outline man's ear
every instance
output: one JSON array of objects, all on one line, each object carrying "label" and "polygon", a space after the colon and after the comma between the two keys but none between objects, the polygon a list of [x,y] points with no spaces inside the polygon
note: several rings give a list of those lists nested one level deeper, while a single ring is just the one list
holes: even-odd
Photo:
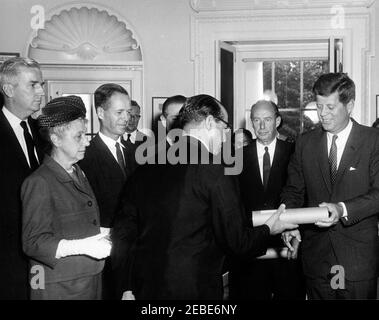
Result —
[{"label": "man's ear", "polygon": [[349,115],[351,115],[351,114],[353,110],[355,101],[352,99],[347,103],[346,107]]},{"label": "man's ear", "polygon": [[7,83],[2,86],[3,93],[8,97],[13,97],[14,95],[14,88],[12,84]]},{"label": "man's ear", "polygon": [[282,120],[281,117],[281,116],[277,116],[279,117],[276,117],[276,127],[277,129],[280,125]]},{"label": "man's ear", "polygon": [[205,120],[205,128],[208,130],[210,130],[214,128],[215,126],[215,121],[213,116],[212,115],[208,115],[205,119],[204,122]]},{"label": "man's ear", "polygon": [[101,107],[97,107],[96,111],[97,111],[98,118],[102,120],[104,119],[104,109]]},{"label": "man's ear", "polygon": [[160,117],[161,122],[164,127],[166,128],[167,126],[167,121],[163,114],[161,114]]}]

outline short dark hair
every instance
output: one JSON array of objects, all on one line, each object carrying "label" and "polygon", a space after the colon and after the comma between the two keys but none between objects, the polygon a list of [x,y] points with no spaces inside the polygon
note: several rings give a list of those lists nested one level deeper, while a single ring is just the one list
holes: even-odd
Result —
[{"label": "short dark hair", "polygon": [[379,118],[377,118],[372,125],[373,128],[375,128],[379,127]]},{"label": "short dark hair", "polygon": [[182,128],[188,123],[194,121],[198,122],[201,121],[210,115],[217,119],[223,119],[224,115],[222,111],[222,104],[218,100],[211,96],[203,94],[201,94],[186,99],[186,100],[178,115],[178,120]]},{"label": "short dark hair", "polygon": [[105,109],[108,108],[107,103],[110,97],[116,92],[129,96],[128,92],[121,86],[117,84],[113,83],[102,84],[99,88],[97,88],[94,94],[95,98],[95,108],[101,107]]},{"label": "short dark hair", "polygon": [[141,109],[140,105],[134,100],[131,100],[131,106],[135,106],[139,108],[140,109]]},{"label": "short dark hair", "polygon": [[167,117],[167,109],[169,105],[174,104],[184,104],[186,100],[186,97],[182,95],[175,95],[166,99],[162,106],[162,112],[163,116]]},{"label": "short dark hair", "polygon": [[354,82],[350,79],[346,73],[330,73],[321,75],[315,83],[313,87],[313,92],[316,97],[318,95],[326,97],[338,91],[339,100],[342,104],[346,105],[348,103],[352,100],[355,100],[355,86]]},{"label": "short dark hair", "polygon": [[253,109],[257,106],[264,103],[271,105],[274,110],[274,111],[276,118],[280,116],[280,113],[277,104],[270,100],[259,100],[254,104],[252,106],[250,112],[250,118],[252,117]]}]

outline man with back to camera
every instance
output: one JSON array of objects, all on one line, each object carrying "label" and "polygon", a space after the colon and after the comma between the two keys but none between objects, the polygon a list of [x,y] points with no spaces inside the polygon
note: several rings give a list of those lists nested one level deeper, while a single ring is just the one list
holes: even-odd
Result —
[{"label": "man with back to camera", "polygon": [[[130,168],[126,165],[125,156],[125,148],[121,142],[122,136],[125,132],[129,118],[128,110],[130,105],[130,99],[128,93],[122,86],[112,83],[105,83],[95,90],[95,105],[100,124],[100,130],[92,140],[87,150],[84,158],[79,164],[82,169],[85,173],[93,190],[99,205],[100,213],[100,224],[103,230],[110,232],[117,207],[121,190],[127,178],[130,174]],[[103,273],[103,299],[114,299],[116,294],[117,279],[114,279],[115,273],[112,269],[110,257],[106,261]]]},{"label": "man with back to camera", "polygon": [[[278,208],[280,204],[280,194],[287,178],[287,167],[294,148],[294,144],[277,139],[278,133],[277,129],[282,121],[277,105],[272,101],[260,100],[251,107],[251,113],[250,117],[256,138],[251,144],[243,149],[243,169],[239,177],[241,195],[248,219],[251,222],[251,213],[255,210],[269,210]],[[231,299],[275,300],[298,299],[305,299],[305,291],[302,279],[302,271],[297,260],[289,261],[278,253],[277,258],[261,257],[250,261],[231,257],[231,268],[229,274],[229,289]],[[270,247],[279,252],[284,245],[279,235],[270,239]]]},{"label": "man with back to camera", "polygon": [[[281,196],[282,200],[289,208],[298,207],[327,207],[330,217],[313,225],[306,225],[300,229],[301,233],[302,262],[306,280],[307,295],[309,299],[376,299],[378,256],[378,221],[377,214],[379,210],[379,134],[377,130],[359,124],[351,118],[355,97],[355,83],[344,73],[331,73],[320,76],[314,85],[313,90],[317,104],[317,111],[322,127],[307,133],[298,138],[294,155],[290,162],[288,170],[288,180]],[[295,255],[298,245],[291,247],[289,239],[300,238],[300,232],[296,231],[286,232],[283,237]]]},{"label": "man with back to camera", "polygon": [[6,60],[0,67],[0,87],[3,95],[4,105],[0,113],[0,144],[3,148],[1,153],[0,162],[1,171],[0,176],[0,189],[2,200],[0,219],[0,272],[2,281],[0,287],[0,299],[24,300],[28,298],[29,287],[28,280],[28,261],[22,250],[21,237],[21,205],[20,190],[24,179],[36,169],[43,160],[43,149],[36,122],[31,116],[39,110],[44,96],[42,73],[37,62],[28,58],[17,57]]},{"label": "man with back to camera", "polygon": [[[184,131],[178,143],[188,151],[185,161],[175,165],[148,164],[138,167],[135,173],[127,183],[122,199],[122,209],[116,217],[112,237],[114,247],[119,253],[121,247],[127,261],[124,276],[120,281],[125,290],[132,290],[137,300],[154,299],[222,299],[222,267],[225,253],[246,254],[252,256],[265,254],[270,234],[277,234],[295,225],[282,222],[277,218],[284,209],[284,205],[262,226],[253,229],[248,227],[239,196],[238,183],[235,176],[225,175],[223,165],[212,162],[212,158],[220,152],[222,143],[225,139],[225,133],[227,122],[227,111],[213,96],[199,95],[187,99],[179,114],[179,119]],[[201,163],[206,158],[211,162]]]}]

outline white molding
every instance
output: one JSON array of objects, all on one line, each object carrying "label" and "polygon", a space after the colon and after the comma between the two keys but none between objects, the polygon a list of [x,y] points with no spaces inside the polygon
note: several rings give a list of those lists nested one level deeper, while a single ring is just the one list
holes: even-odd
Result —
[{"label": "white molding", "polygon": [[196,12],[234,11],[256,10],[267,9],[293,9],[316,8],[330,8],[334,6],[341,6],[345,8],[352,7],[362,7],[369,8],[376,0],[190,0],[189,2],[192,9]]},{"label": "white molding", "polygon": [[281,40],[328,39],[332,37],[344,39],[344,60],[345,69],[357,84],[357,105],[354,114],[359,122],[369,124],[374,116],[370,94],[370,75],[374,47],[374,39],[372,35],[372,7],[366,8],[367,2],[364,7],[351,6],[345,9],[345,29],[334,29],[329,22],[334,15],[329,8],[315,9],[281,10],[264,10],[237,12],[208,12],[193,13],[191,17],[191,46],[190,57],[194,64],[194,82],[195,94],[205,93],[219,97],[218,80],[219,75],[218,46],[219,41],[241,41],[248,40],[252,41],[267,40],[279,41]]}]

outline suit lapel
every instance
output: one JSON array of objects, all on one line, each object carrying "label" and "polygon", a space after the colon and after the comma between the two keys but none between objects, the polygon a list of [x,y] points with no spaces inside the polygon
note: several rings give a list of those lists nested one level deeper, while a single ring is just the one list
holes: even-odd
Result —
[{"label": "suit lapel", "polygon": [[327,140],[327,133],[322,130],[321,130],[317,148],[315,150],[318,154],[318,161],[322,177],[329,192],[331,195],[332,189],[330,177],[330,171],[328,159]]},{"label": "suit lapel", "polygon": [[337,172],[335,185],[336,184],[337,185],[341,179],[346,170],[348,165],[354,165],[354,158],[359,154],[357,151],[359,148],[361,144],[360,139],[361,141],[361,136],[359,133],[359,128],[357,124],[353,120],[353,126],[345,146]]},{"label": "suit lapel", "polygon": [[[91,143],[94,143],[95,148],[98,149],[99,153],[103,155],[103,161],[113,168],[113,170],[115,170],[119,171],[120,175],[124,175],[118,163],[111,152],[107,146],[103,141],[98,134],[97,134]],[[125,148],[123,151],[124,159],[125,163],[127,163],[127,160],[125,156]],[[127,167],[126,169],[126,174],[128,174]]]},{"label": "suit lapel", "polygon": [[10,152],[12,157],[14,157],[14,161],[19,163],[23,165],[25,169],[30,171],[31,170],[28,164],[27,160],[20,144],[10,124],[1,109],[0,112],[0,133],[2,137],[7,143],[8,147],[7,148]]},{"label": "suit lapel", "polygon": [[270,192],[269,191],[272,185],[276,181],[272,181],[273,177],[276,177],[280,175],[280,161],[283,157],[283,150],[281,142],[279,139],[277,139],[274,154],[270,171],[269,179],[268,180],[266,192]]},{"label": "suit lapel", "polygon": [[252,142],[251,153],[251,158],[252,158],[251,162],[249,160],[248,163],[251,163],[251,169],[252,171],[251,176],[252,174],[252,179],[255,179],[255,181],[260,181],[260,184],[259,184],[262,194],[264,191],[263,182],[261,176],[259,165],[257,150],[257,141],[255,140],[253,144]]}]

